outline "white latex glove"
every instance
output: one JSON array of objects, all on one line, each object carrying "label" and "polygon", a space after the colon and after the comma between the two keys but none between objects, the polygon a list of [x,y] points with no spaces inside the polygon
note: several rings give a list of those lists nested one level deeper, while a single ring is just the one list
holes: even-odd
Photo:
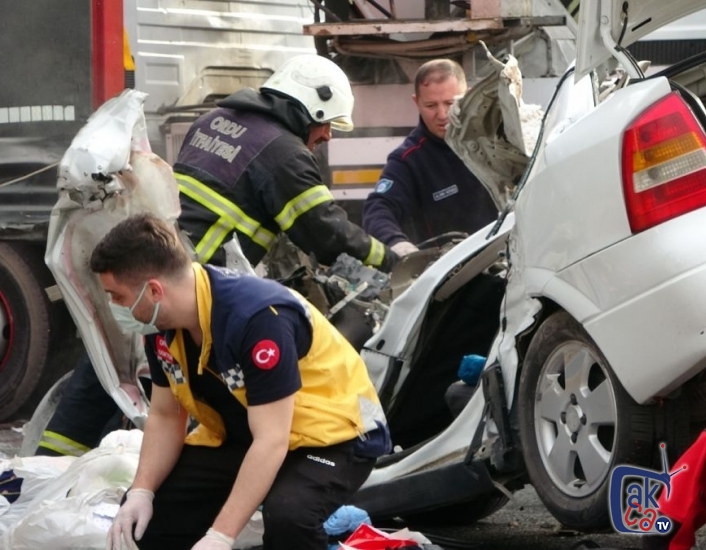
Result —
[{"label": "white latex glove", "polygon": [[415,245],[408,241],[401,241],[389,247],[394,252],[401,258],[405,256],[414,252],[418,251],[418,249]]},{"label": "white latex glove", "polygon": [[236,539],[230,537],[211,528],[210,527],[205,536],[196,543],[192,548],[192,550],[231,550]]},{"label": "white latex glove", "polygon": [[126,500],[120,508],[108,533],[107,542],[107,550],[121,550],[123,542],[129,548],[134,548],[135,544],[132,536],[133,526],[135,526],[135,539],[140,541],[153,514],[153,504],[154,494],[151,490],[135,488],[128,491]]}]

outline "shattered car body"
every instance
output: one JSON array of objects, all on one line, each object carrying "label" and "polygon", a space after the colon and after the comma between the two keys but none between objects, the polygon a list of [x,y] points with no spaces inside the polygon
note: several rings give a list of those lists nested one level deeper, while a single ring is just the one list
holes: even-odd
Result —
[{"label": "shattered car body", "polygon": [[[468,237],[423,270],[410,267],[404,280],[392,273],[392,303],[375,303],[375,333],[360,350],[384,405],[398,451],[381,459],[355,499],[373,518],[431,516],[450,521],[471,522],[502,506],[511,492],[529,480],[551,512],[565,525],[584,530],[607,523],[607,493],[611,468],[622,463],[649,465],[658,441],[676,453],[689,443],[689,423],[705,415],[703,368],[706,364],[706,249],[700,243],[706,220],[706,113],[698,95],[706,54],[646,79],[623,47],[666,22],[700,7],[691,0],[666,8],[651,1],[638,4],[604,1],[582,2],[577,64],[562,77],[540,126],[539,109],[521,102],[521,79],[511,56],[495,64],[497,73],[465,94],[449,129],[448,141],[487,187],[503,214],[498,222]],[[109,225],[90,228],[91,238],[68,234],[69,223],[60,222],[47,256],[106,388],[129,416],[145,413],[127,396],[140,362],[131,357],[137,343],[116,335],[114,323],[94,304],[103,300],[77,272],[84,268],[89,248]],[[88,194],[66,187],[62,194],[75,197],[71,208],[56,213],[78,218],[103,215],[111,221],[111,200],[126,200],[131,194],[119,178],[88,178]],[[467,353],[488,357],[479,383],[462,388],[456,383],[458,362]],[[462,406],[451,409],[446,392],[462,390]],[[131,366],[125,377],[104,373],[118,364]],[[107,340],[117,342],[131,360],[109,351]],[[361,306],[357,295],[340,307]],[[402,261],[401,270],[417,261],[413,255]]]},{"label": "shattered car body", "polygon": [[58,179],[59,199],[52,211],[45,260],[51,270],[77,326],[100,381],[108,393],[133,424],[142,428],[148,409],[148,401],[139,381],[139,376],[149,376],[141,335],[123,333],[110,313],[107,296],[95,275],[91,273],[88,265],[92,251],[103,236],[115,225],[130,215],[145,211],[158,213],[174,223],[180,212],[177,186],[169,166],[149,149],[142,107],[146,94],[138,92],[127,92],[107,103],[93,115],[75,138],[61,161]]},{"label": "shattered car body", "polygon": [[[505,217],[501,230],[486,228],[440,259],[408,292],[419,289],[417,296],[405,295],[392,305],[386,324],[362,352],[372,372],[380,372],[380,396],[401,395],[405,374],[416,370],[414,352],[421,334],[413,320],[424,319],[430,304],[448,298],[447,282],[456,279],[459,287],[472,280],[459,275],[485,251],[479,242],[490,232],[488,251],[504,252],[508,263],[505,294],[500,313],[500,330],[489,352],[481,384],[459,416],[443,432],[414,451],[375,470],[358,496],[365,505],[414,515],[424,507],[410,508],[389,489],[406,476],[415,477],[416,488],[428,479],[427,493],[439,497],[431,470],[465,464],[467,477],[483,480],[482,470],[511,490],[528,478],[551,513],[564,524],[582,530],[607,524],[607,494],[611,469],[622,462],[651,466],[657,442],[665,442],[675,457],[689,443],[691,423],[703,418],[703,371],[706,361],[703,327],[706,320],[706,250],[699,242],[706,223],[705,121],[702,90],[705,56],[701,55],[647,78],[625,47],[654,29],[701,7],[695,2],[679,2],[675,5],[597,1],[582,3],[577,64],[564,75],[549,106],[536,145],[523,167],[519,134],[499,121],[522,111],[519,101],[514,114],[507,103],[487,110],[479,97],[495,93],[489,80],[474,88],[461,102],[477,119],[452,122],[446,139],[484,183],[499,204],[516,183],[518,189],[508,203],[514,215],[514,227],[507,233],[506,248],[492,244],[511,220]],[[431,506],[449,513],[465,510],[465,518],[475,518],[499,489],[496,484],[483,498],[468,490],[465,501],[451,490]],[[470,274],[489,268],[498,258],[489,253],[488,262],[468,269]],[[393,320],[395,309],[416,301],[416,306]],[[483,134],[472,126],[492,130]]]}]

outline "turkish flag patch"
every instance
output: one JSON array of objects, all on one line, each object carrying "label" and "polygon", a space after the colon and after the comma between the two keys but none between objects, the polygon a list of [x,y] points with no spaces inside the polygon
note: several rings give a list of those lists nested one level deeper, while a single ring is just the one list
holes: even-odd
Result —
[{"label": "turkish flag patch", "polygon": [[269,370],[273,368],[278,364],[280,356],[280,350],[276,343],[270,340],[261,340],[253,347],[252,354],[252,360],[257,367],[264,370]]},{"label": "turkish flag patch", "polygon": [[169,347],[165,339],[162,335],[158,335],[155,339],[156,351],[158,358],[172,364],[176,362],[170,352]]}]

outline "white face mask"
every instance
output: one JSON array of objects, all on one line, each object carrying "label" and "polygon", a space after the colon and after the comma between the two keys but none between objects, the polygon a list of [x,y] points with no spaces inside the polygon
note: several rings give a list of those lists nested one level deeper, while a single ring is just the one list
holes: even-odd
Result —
[{"label": "white face mask", "polygon": [[154,325],[159,311],[160,301],[155,304],[153,315],[149,323],[144,323],[136,319],[133,314],[134,309],[143,297],[147,286],[147,281],[143,286],[134,304],[130,307],[118,305],[111,301],[108,303],[113,316],[123,331],[129,333],[134,332],[146,335],[157,333],[160,330]]}]

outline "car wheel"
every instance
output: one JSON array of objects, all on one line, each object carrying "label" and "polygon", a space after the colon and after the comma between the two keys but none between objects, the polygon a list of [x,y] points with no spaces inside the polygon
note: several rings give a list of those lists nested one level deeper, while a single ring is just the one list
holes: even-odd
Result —
[{"label": "car wheel", "polygon": [[654,440],[654,412],[651,408],[637,405],[623,388],[600,351],[581,325],[565,312],[558,312],[546,319],[532,339],[523,364],[518,393],[519,424],[524,458],[530,479],[540,498],[555,518],[568,527],[580,530],[586,530],[607,525],[609,518],[607,493],[612,468],[619,464],[647,465],[651,463]]},{"label": "car wheel", "polygon": [[0,421],[10,418],[21,409],[31,414],[31,410],[41,398],[42,394],[55,380],[72,367],[73,351],[80,342],[75,336],[75,329],[63,305],[54,304],[49,301],[44,289],[54,282],[43,261],[42,252],[38,247],[16,243],[0,242]]}]

